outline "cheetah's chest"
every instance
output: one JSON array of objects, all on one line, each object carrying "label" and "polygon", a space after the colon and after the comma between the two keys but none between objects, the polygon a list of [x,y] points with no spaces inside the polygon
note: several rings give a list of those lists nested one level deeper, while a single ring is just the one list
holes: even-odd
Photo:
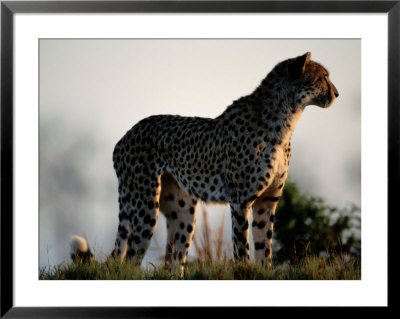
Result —
[{"label": "cheetah's chest", "polygon": [[272,193],[279,191],[283,186],[287,177],[288,168],[291,154],[290,149],[291,148],[286,145],[282,146],[270,148],[269,156],[269,160],[266,161],[263,172],[266,179],[265,187],[263,191],[267,189]]}]

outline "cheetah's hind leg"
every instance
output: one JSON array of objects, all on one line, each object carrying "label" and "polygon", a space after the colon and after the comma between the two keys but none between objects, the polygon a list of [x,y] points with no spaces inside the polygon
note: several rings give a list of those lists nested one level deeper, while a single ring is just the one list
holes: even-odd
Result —
[{"label": "cheetah's hind leg", "polygon": [[122,190],[122,196],[128,194],[129,198],[122,201],[119,219],[118,233],[114,251],[123,258],[125,249],[127,259],[134,261],[135,264],[140,265],[143,258],[150,244],[151,239],[157,223],[159,206],[159,198],[161,183],[161,175],[155,172],[148,174],[148,170],[142,169],[143,174],[139,174],[135,177],[135,181],[143,180],[142,184],[133,182],[127,185],[126,193]]},{"label": "cheetah's hind leg", "polygon": [[189,194],[182,188],[178,184],[174,176],[169,173],[164,173],[161,180],[160,210],[166,216],[167,230],[167,239],[165,259],[165,266],[174,272],[179,268],[180,275],[183,276],[184,268],[189,250],[194,234],[197,211],[197,199],[193,196]]}]

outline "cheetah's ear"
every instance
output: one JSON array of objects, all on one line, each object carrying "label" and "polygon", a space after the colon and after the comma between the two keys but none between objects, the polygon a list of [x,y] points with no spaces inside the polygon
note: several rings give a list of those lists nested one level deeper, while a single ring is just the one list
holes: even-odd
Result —
[{"label": "cheetah's ear", "polygon": [[288,70],[290,75],[293,79],[297,78],[303,74],[304,74],[305,69],[305,65],[310,61],[311,54],[312,53],[308,52],[303,55],[295,58],[291,61],[288,67]]}]

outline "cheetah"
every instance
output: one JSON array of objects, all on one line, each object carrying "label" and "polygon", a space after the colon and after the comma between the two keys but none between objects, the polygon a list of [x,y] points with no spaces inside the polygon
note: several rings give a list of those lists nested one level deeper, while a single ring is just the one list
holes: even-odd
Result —
[{"label": "cheetah", "polygon": [[[328,108],[340,94],[330,80],[328,71],[320,64],[310,60],[311,52],[278,63],[253,92],[236,100],[217,118],[185,117],[174,115],[158,115],[145,118],[132,127],[117,143],[113,152],[113,162],[118,181],[119,205],[119,225],[112,256],[129,259],[140,265],[156,227],[159,210],[166,216],[167,238],[165,258],[165,265],[183,273],[195,229],[198,201],[230,204],[231,209],[233,253],[236,262],[249,260],[249,222],[251,209],[253,216],[252,228],[256,261],[270,268],[272,257],[272,238],[275,210],[286,181],[291,154],[290,139],[297,122],[307,105],[316,105],[322,108]],[[92,255],[84,239],[75,237],[71,256],[89,259]]]}]

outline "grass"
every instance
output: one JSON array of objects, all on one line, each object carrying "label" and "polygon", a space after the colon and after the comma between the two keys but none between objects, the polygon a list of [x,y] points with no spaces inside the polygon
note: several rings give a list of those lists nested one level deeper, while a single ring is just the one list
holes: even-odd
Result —
[{"label": "grass", "polygon": [[109,258],[102,262],[94,260],[89,263],[74,264],[70,262],[65,262],[52,267],[44,267],[40,269],[39,279],[44,280],[183,280],[308,280],[361,280],[361,265],[357,260],[344,255],[333,252],[328,256],[318,256],[310,255],[300,259],[295,258],[293,263],[288,262],[281,264],[274,264],[270,269],[254,262],[242,263],[235,264],[230,257],[230,246],[223,242],[223,221],[222,219],[216,233],[211,231],[208,221],[207,211],[203,210],[203,227],[197,230],[194,242],[196,254],[196,259],[186,264],[184,278],[166,269],[161,265],[152,265],[145,269],[139,267],[132,262],[126,261],[122,262]]},{"label": "grass", "polygon": [[351,260],[346,262],[342,256],[337,255],[335,256],[325,257],[309,256],[303,259],[296,264],[287,263],[279,265],[275,265],[269,269],[253,262],[235,264],[232,260],[218,261],[205,260],[187,263],[183,279],[176,274],[168,270],[164,269],[162,265],[152,267],[145,269],[141,268],[130,262],[122,262],[112,259],[108,259],[103,262],[93,261],[86,264],[81,264],[65,263],[52,267],[46,267],[41,269],[39,278],[42,280],[178,280],[182,279],[191,280],[300,280],[336,280],[340,279],[349,280],[357,280],[361,279],[361,271],[359,263]]}]

